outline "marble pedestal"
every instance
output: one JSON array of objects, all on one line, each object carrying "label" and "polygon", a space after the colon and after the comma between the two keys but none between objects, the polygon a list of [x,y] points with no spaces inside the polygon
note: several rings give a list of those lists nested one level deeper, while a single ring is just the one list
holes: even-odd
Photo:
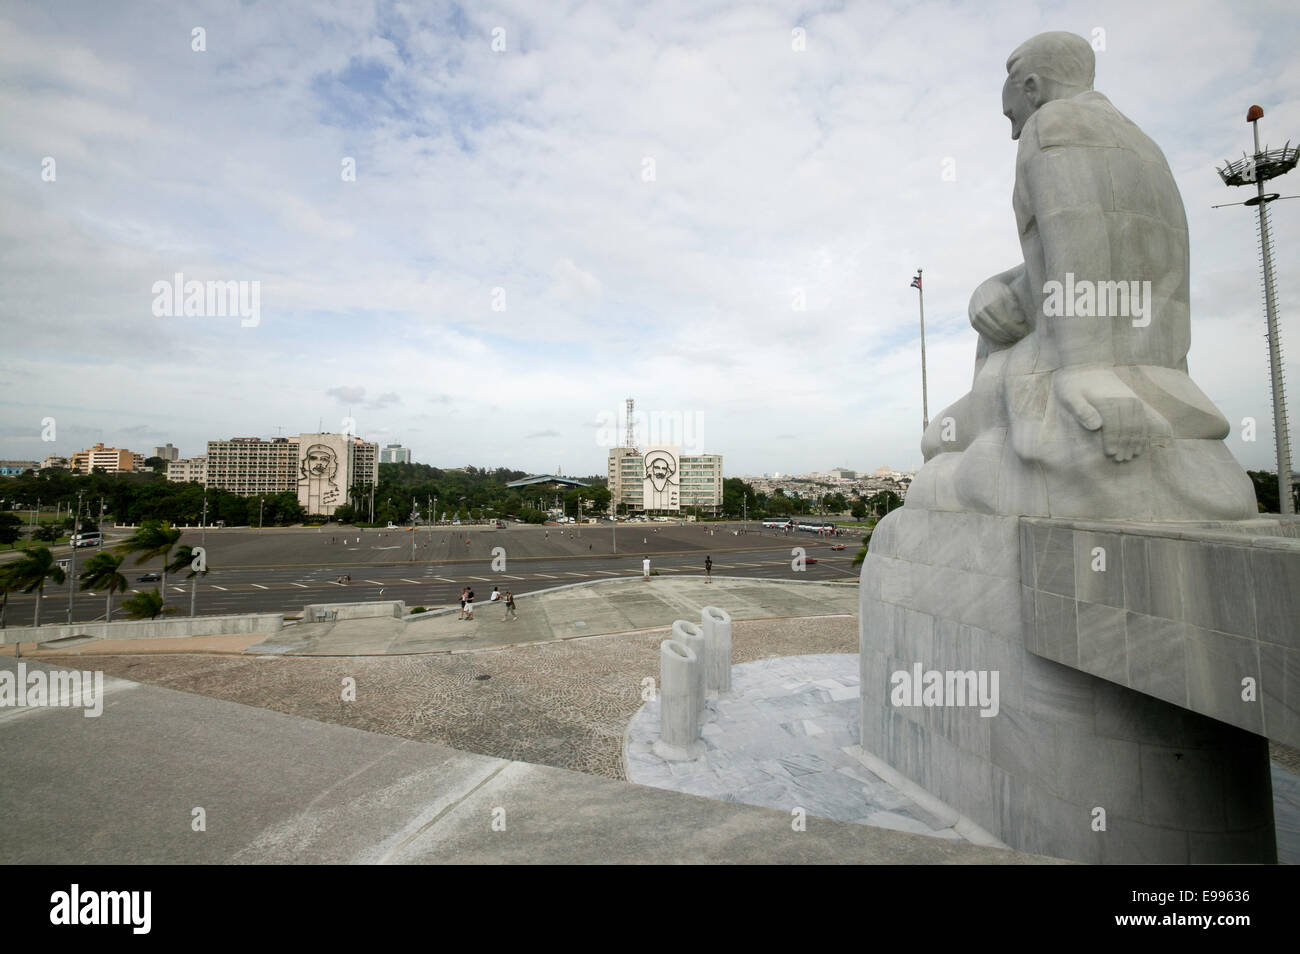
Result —
[{"label": "marble pedestal", "polygon": [[[887,516],[875,530],[861,576],[860,647],[862,746],[1014,848],[1092,863],[1266,863],[1276,861],[1267,742],[1263,736],[1029,651],[1036,636],[1034,600],[1035,580],[1022,581],[1021,518],[904,508]],[[917,663],[923,671],[997,673],[997,706],[955,705],[951,697],[931,705],[899,705],[894,673],[912,673]]]}]

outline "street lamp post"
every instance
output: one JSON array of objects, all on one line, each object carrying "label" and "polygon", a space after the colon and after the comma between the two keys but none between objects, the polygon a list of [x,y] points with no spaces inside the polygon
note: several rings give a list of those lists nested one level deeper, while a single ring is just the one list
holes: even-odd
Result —
[{"label": "street lamp post", "polygon": [[74,518],[73,534],[71,539],[72,545],[70,568],[68,579],[69,596],[68,600],[67,621],[70,626],[72,622],[73,610],[73,600],[76,578],[76,564],[77,538],[79,527],[79,521],[83,490],[78,490],[76,514]]},{"label": "street lamp post", "polygon": [[1269,232],[1267,204],[1283,197],[1277,193],[1265,193],[1265,182],[1293,170],[1300,161],[1300,150],[1287,144],[1280,149],[1261,149],[1258,122],[1264,115],[1263,108],[1253,104],[1247,112],[1247,120],[1252,126],[1255,150],[1254,155],[1226,164],[1218,173],[1226,185],[1235,186],[1255,185],[1257,195],[1239,204],[1258,207],[1261,257],[1266,313],[1266,335],[1268,343],[1272,395],[1280,513],[1287,516],[1295,513],[1295,503],[1292,493],[1292,471],[1286,407],[1281,364],[1281,349],[1276,311],[1271,239]]}]

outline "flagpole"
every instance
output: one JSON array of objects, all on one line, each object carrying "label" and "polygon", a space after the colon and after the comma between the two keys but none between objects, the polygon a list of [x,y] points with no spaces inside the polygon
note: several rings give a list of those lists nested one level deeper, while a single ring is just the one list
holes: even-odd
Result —
[{"label": "flagpole", "polygon": [[926,376],[925,339],[922,270],[919,268],[912,284],[918,291],[918,296],[920,311],[920,328],[921,362],[923,401],[923,430],[928,428],[928,392]]}]

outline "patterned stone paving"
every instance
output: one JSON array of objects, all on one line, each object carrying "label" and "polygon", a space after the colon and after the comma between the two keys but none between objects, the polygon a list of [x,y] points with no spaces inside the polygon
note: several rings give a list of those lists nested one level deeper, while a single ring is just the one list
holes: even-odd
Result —
[{"label": "patterned stone paving", "polygon": [[651,748],[659,733],[660,700],[647,703],[629,725],[627,755],[629,782],[791,812],[796,806],[815,816],[958,840],[960,834],[867,769],[845,749],[859,745],[859,663],[857,653],[807,655],[766,659],[732,667],[732,690],[710,704],[714,716],[703,725],[704,755],[691,762],[669,763],[654,755]]},{"label": "patterned stone paving", "polygon": [[[103,670],[105,674],[415,740],[443,743],[465,751],[577,770],[622,780],[624,728],[642,704],[642,678],[658,678],[659,645],[670,632],[663,627],[633,633],[581,638],[507,649],[388,657],[328,657],[160,655],[156,656],[78,656],[77,668]],[[857,647],[857,620],[850,615],[807,619],[741,620],[733,624],[733,655],[737,663],[804,653],[852,653]],[[342,701],[344,678],[356,680],[356,702]]]}]

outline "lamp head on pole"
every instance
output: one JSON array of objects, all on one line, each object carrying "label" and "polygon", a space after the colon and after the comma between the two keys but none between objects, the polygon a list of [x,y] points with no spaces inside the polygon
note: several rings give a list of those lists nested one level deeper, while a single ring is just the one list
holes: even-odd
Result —
[{"label": "lamp head on pole", "polygon": [[1252,123],[1257,121],[1263,117],[1264,113],[1263,108],[1257,105],[1253,105],[1249,108],[1246,119],[1248,123]]}]

